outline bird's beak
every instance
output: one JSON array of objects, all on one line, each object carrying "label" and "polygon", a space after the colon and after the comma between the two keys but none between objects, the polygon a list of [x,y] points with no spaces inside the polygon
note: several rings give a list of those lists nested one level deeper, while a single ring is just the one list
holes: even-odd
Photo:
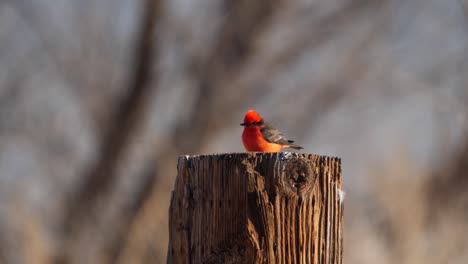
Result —
[{"label": "bird's beak", "polygon": [[247,126],[247,124],[243,123],[239,124],[242,126]]}]

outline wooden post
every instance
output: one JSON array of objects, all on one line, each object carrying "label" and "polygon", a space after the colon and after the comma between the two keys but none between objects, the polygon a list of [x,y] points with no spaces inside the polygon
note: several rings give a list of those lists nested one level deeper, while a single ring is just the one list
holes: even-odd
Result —
[{"label": "wooden post", "polygon": [[169,216],[169,226],[170,238],[168,252],[168,263],[302,263],[315,264],[322,263],[342,263],[343,241],[343,197],[341,175],[341,162],[339,158],[284,152],[278,153],[244,153],[191,156],[180,156],[178,162],[178,173],[171,201]]}]

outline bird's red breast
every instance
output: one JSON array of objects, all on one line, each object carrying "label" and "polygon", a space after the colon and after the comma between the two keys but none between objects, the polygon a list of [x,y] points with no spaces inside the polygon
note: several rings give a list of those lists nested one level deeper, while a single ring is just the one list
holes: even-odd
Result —
[{"label": "bird's red breast", "polygon": [[243,144],[245,148],[247,151],[264,152],[277,152],[281,150],[284,146],[279,144],[269,142],[264,139],[260,130],[260,128],[256,127],[246,127],[243,132],[242,137]]}]

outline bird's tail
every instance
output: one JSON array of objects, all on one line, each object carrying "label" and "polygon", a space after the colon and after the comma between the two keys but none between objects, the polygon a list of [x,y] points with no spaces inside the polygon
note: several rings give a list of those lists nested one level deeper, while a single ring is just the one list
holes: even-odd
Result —
[{"label": "bird's tail", "polygon": [[288,147],[293,148],[299,150],[304,148],[298,145],[292,144],[290,145],[288,145]]}]

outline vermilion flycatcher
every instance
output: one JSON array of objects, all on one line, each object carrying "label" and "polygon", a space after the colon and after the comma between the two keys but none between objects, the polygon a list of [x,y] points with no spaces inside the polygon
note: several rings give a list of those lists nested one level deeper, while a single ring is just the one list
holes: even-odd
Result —
[{"label": "vermilion flycatcher", "polygon": [[288,147],[296,149],[303,149],[303,147],[293,144],[294,141],[286,138],[281,132],[276,129],[272,127],[266,122],[263,119],[255,110],[248,110],[244,118],[244,122],[240,125],[245,127],[242,136],[242,140],[243,144],[247,151],[268,152],[277,152],[284,148]]}]

